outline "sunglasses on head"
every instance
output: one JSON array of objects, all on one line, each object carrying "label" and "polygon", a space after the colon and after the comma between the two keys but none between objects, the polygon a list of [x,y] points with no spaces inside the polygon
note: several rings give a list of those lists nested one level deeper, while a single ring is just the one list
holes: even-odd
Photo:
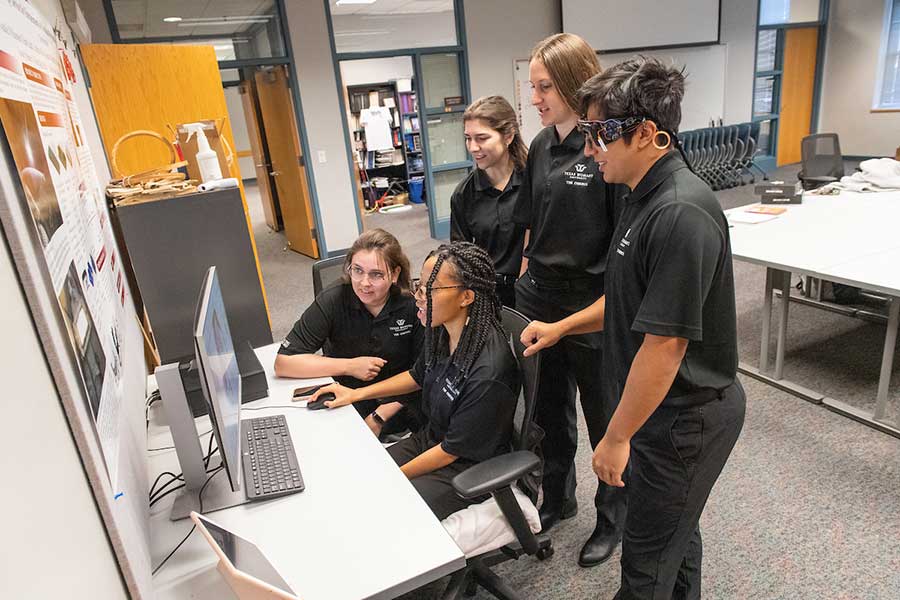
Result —
[{"label": "sunglasses on head", "polygon": [[610,144],[619,139],[626,133],[635,129],[648,118],[644,117],[633,117],[622,119],[590,120],[579,120],[576,126],[579,132],[582,133],[591,144],[598,146],[605,152],[607,151],[606,145]]}]

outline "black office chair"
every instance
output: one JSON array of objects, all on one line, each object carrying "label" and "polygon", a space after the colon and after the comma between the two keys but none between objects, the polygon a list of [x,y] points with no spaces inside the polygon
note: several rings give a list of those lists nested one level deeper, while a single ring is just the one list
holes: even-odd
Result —
[{"label": "black office chair", "polygon": [[802,169],[797,176],[805,190],[811,190],[833,182],[839,181],[844,175],[843,159],[840,148],[838,135],[833,133],[807,135],[801,142]]},{"label": "black office chair", "polygon": [[554,551],[549,536],[543,533],[533,534],[511,486],[515,485],[536,506],[542,471],[542,460],[538,454],[544,433],[533,421],[539,374],[539,354],[526,358],[521,355],[525,347],[520,340],[521,333],[530,320],[516,311],[503,306],[502,319],[504,329],[510,336],[512,348],[518,362],[522,381],[522,388],[514,422],[513,451],[478,464],[457,475],[451,483],[462,498],[474,498],[490,493],[515,534],[516,542],[468,559],[465,568],[453,575],[443,596],[443,600],[454,600],[464,594],[472,597],[479,585],[500,600],[517,600],[522,598],[489,568],[506,560],[516,560],[525,555],[535,556],[541,561],[551,557]]},{"label": "black office chair", "polygon": [[320,260],[313,263],[312,268],[313,290],[316,297],[325,289],[341,282],[343,273],[343,267],[345,255]]}]

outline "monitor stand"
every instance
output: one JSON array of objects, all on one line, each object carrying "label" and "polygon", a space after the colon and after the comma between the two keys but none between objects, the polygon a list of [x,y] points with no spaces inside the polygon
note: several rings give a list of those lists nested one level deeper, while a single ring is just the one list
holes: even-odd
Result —
[{"label": "monitor stand", "polygon": [[[248,502],[244,490],[232,491],[227,474],[217,474],[210,480],[203,462],[204,455],[192,413],[186,395],[177,363],[159,366],[155,373],[161,396],[164,412],[171,431],[176,453],[184,476],[185,487],[178,493],[170,515],[171,520],[176,521],[189,517],[191,511],[196,511],[204,514],[243,504]],[[235,465],[237,478],[241,477],[241,464]],[[199,494],[203,490],[202,509]]]}]

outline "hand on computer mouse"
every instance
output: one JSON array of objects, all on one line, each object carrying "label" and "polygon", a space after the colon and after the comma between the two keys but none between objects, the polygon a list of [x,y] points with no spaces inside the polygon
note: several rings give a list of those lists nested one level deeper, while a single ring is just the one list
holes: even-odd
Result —
[{"label": "hand on computer mouse", "polygon": [[334,400],[335,396],[333,393],[328,392],[320,395],[317,399],[313,400],[312,399],[307,402],[307,408],[311,410],[319,410],[327,407],[325,403]]},{"label": "hand on computer mouse", "polygon": [[[354,396],[355,390],[346,387],[337,383],[333,383],[320,389],[310,397],[307,406],[314,409],[323,407],[334,408],[347,405],[355,402]],[[328,396],[320,402],[321,397]]]}]

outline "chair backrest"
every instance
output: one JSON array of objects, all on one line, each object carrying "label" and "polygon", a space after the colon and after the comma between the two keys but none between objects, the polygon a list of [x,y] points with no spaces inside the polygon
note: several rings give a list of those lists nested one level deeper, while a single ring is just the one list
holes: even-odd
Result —
[{"label": "chair backrest", "polygon": [[343,267],[345,256],[342,255],[317,261],[312,266],[313,292],[316,297],[324,290],[341,281],[343,273]]},{"label": "chair backrest", "polygon": [[838,135],[833,133],[825,133],[821,134],[815,134],[804,137],[801,143],[802,171],[804,177],[811,177],[827,176],[839,178],[844,175],[843,159],[840,148]]},{"label": "chair backrest", "polygon": [[[525,348],[520,339],[522,332],[530,320],[522,314],[507,307],[502,307],[502,327],[510,338],[512,350],[517,361],[521,378],[522,387],[514,419],[513,450],[529,450],[540,454],[538,449],[545,433],[533,421],[538,389],[540,358],[540,353],[527,357],[522,356]],[[522,478],[519,485],[527,495],[536,503],[538,490],[540,486],[540,473],[532,473]]]}]

